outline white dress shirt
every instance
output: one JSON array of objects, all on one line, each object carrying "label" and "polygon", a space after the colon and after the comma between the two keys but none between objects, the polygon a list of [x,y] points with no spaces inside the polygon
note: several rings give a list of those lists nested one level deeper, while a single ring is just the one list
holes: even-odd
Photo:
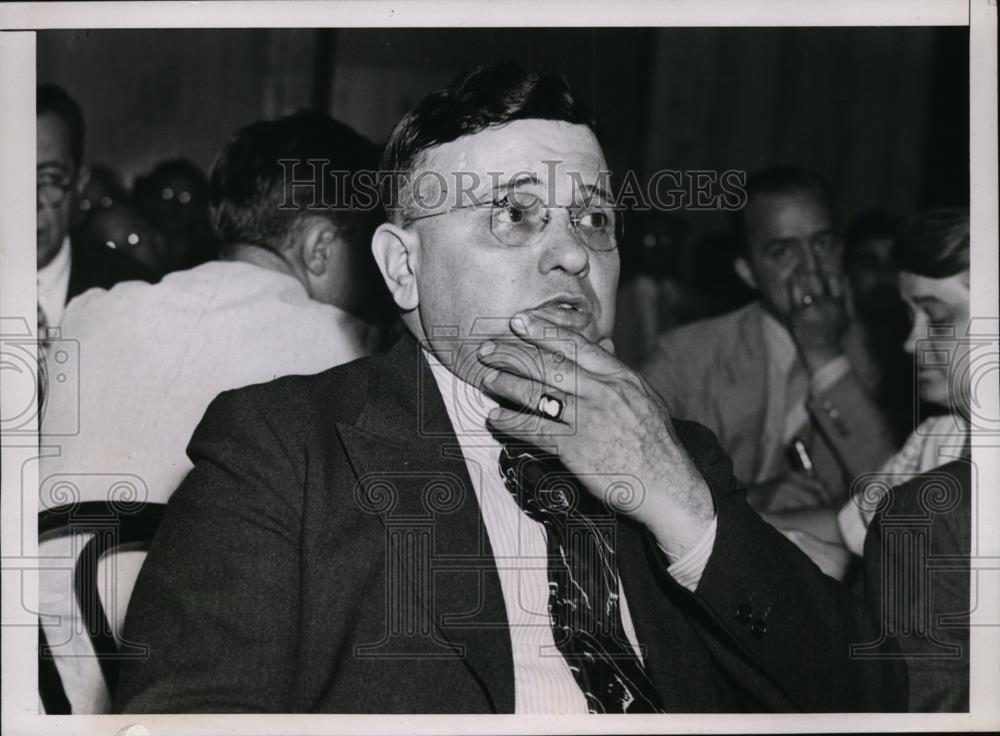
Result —
[{"label": "white dress shirt", "polygon": [[[810,376],[799,356],[799,352],[787,328],[766,311],[762,310],[762,332],[767,351],[768,399],[765,408],[764,437],[764,459],[754,481],[763,482],[772,478],[784,463],[785,450],[796,435],[803,431],[810,419],[807,407],[808,397],[819,395],[829,390],[851,370],[849,359],[843,354],[832,359]],[[800,376],[793,376],[793,372],[798,372]]]},{"label": "white dress shirt", "polygon": [[67,298],[70,274],[71,258],[69,237],[65,236],[59,250],[55,256],[48,264],[37,271],[38,303],[44,313],[48,326],[53,327],[61,324]]},{"label": "white dress shirt", "polygon": [[[499,471],[500,444],[485,428],[487,414],[498,405],[478,389],[460,380],[430,352],[424,350],[462,450],[494,555],[509,624],[514,668],[516,713],[587,713],[587,703],[563,656],[555,645],[548,614],[549,590],[546,533],[543,525],[525,514],[505,485]],[[714,543],[716,525],[715,520],[696,546],[683,558],[672,562],[668,570],[680,583],[694,591],[705,568]],[[625,593],[619,584],[623,630],[635,650],[641,656]]]}]

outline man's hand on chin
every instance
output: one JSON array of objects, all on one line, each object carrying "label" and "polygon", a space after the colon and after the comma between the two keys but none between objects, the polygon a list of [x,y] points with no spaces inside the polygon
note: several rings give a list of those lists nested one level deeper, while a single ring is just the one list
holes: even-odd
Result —
[{"label": "man's hand on chin", "polygon": [[[613,508],[646,525],[670,559],[679,559],[705,534],[714,516],[714,505],[708,485],[678,440],[666,405],[645,380],[614,357],[610,339],[604,338],[599,345],[535,312],[524,312],[511,318],[511,329],[519,341],[486,341],[479,350],[479,361],[489,367],[481,388],[517,408],[498,408],[489,413],[490,428],[503,435],[553,452],[589,492]],[[525,346],[531,346],[536,359],[526,360]]]}]

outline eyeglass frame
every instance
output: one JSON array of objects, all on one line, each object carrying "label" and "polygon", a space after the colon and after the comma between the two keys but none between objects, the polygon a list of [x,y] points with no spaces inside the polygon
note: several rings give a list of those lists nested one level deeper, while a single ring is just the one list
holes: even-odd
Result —
[{"label": "eyeglass frame", "polygon": [[[65,200],[68,193],[74,188],[75,178],[72,174],[61,174],[58,179],[60,183],[40,183],[44,177],[51,176],[47,174],[38,174],[36,171],[36,198],[49,207],[56,208],[62,205]],[[60,193],[56,199],[50,200],[41,196],[41,191],[44,187],[56,190]]]},{"label": "eyeglass frame", "polygon": [[[585,247],[593,252],[602,253],[611,253],[619,248],[619,237],[624,237],[624,219],[621,215],[625,208],[621,207],[610,207],[616,219],[612,234],[612,247],[606,250],[596,249],[584,241],[577,229],[579,224],[579,217],[571,211],[578,208],[586,211],[587,206],[581,207],[577,205],[551,205],[541,204],[545,210],[560,209],[566,210],[574,237]],[[410,223],[459,211],[471,209],[495,209],[501,202],[495,200],[488,202],[477,202],[464,205],[457,205],[442,211],[423,215],[406,217]],[[503,242],[493,231],[493,220],[491,216],[490,223],[490,231],[494,238],[505,247],[512,248],[524,248],[539,242],[538,240],[520,245],[511,245]],[[538,233],[539,236],[548,224],[547,220]],[[537,200],[541,203],[541,198],[536,195],[530,194]]]}]

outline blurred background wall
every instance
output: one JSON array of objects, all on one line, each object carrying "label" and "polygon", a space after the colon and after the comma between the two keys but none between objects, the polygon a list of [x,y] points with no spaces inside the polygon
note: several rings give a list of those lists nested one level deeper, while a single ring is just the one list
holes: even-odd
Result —
[{"label": "blurred background wall", "polygon": [[[967,204],[969,195],[968,78],[968,28],[276,29],[42,31],[37,36],[38,79],[63,86],[82,103],[89,127],[89,162],[111,166],[129,186],[161,160],[183,156],[207,171],[219,150],[239,126],[306,108],[325,110],[381,143],[401,116],[425,95],[475,65],[515,59],[563,73],[576,93],[594,109],[609,165],[619,180],[630,170],[643,183],[658,170],[751,172],[773,164],[795,164],[816,170],[830,179],[840,222],[877,206],[903,216],[923,207]],[[638,361],[657,333],[670,326],[731,309],[752,297],[731,269],[732,251],[726,212],[686,210],[627,215],[616,341],[621,356]]]},{"label": "blurred background wall", "polygon": [[[64,86],[81,101],[89,123],[89,159],[114,166],[129,180],[163,158],[183,155],[207,169],[219,149],[238,126],[310,106],[327,110],[375,140],[383,140],[401,115],[423,96],[473,65],[513,58],[559,70],[596,111],[610,165],[617,172],[629,168],[648,174],[661,168],[752,171],[770,163],[787,162],[813,167],[831,179],[843,215],[875,204],[902,211],[927,203],[961,203],[968,198],[968,32],[963,28],[734,29],[298,29],[45,31],[38,34],[38,78]],[[690,213],[697,229],[718,225],[718,213]]]}]

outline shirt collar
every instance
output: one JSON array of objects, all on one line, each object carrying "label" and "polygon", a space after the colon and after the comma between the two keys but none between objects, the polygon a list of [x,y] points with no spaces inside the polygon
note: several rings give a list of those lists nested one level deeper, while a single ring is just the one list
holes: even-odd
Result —
[{"label": "shirt collar", "polygon": [[37,270],[37,278],[39,289],[46,292],[51,291],[69,271],[70,265],[70,241],[67,234],[63,240],[59,250],[53,259],[45,266]]},{"label": "shirt collar", "polygon": [[493,435],[486,427],[488,413],[499,406],[497,402],[483,393],[481,389],[459,378],[430,351],[421,346],[421,350],[431,369],[456,434],[461,439],[493,439]]}]

